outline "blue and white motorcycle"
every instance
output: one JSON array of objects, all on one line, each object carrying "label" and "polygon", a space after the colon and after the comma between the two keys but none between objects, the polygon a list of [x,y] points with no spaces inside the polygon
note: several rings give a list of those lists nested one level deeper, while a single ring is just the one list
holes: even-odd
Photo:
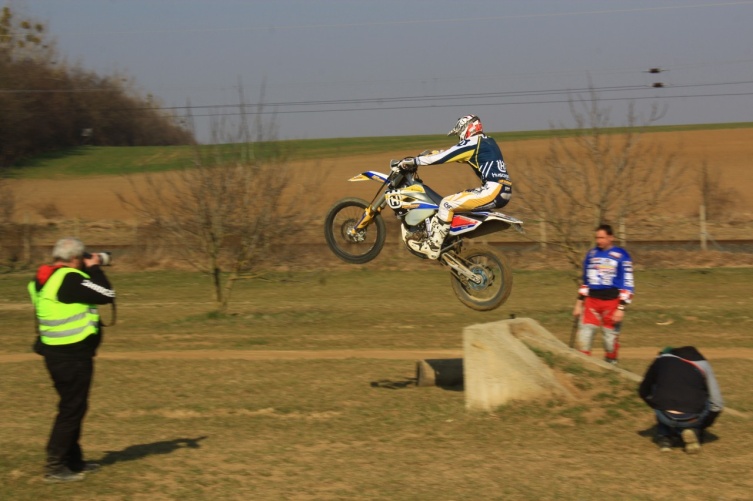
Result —
[{"label": "blue and white motorcycle", "polygon": [[[417,172],[402,171],[392,168],[389,175],[374,171],[368,171],[353,177],[349,181],[374,180],[382,185],[371,203],[359,198],[344,198],[333,205],[325,218],[325,236],[328,246],[336,256],[349,263],[363,264],[376,258],[383,248],[386,237],[386,226],[381,214],[385,207],[390,207],[401,222],[401,236],[409,252],[425,260],[425,255],[413,251],[406,243],[411,240],[421,241],[429,238],[430,227],[428,223],[437,210],[442,197],[419,179]],[[484,311],[497,308],[507,300],[512,288],[512,271],[507,259],[496,249],[488,245],[467,243],[468,240],[511,228],[523,232],[523,222],[499,212],[477,210],[455,214],[438,261],[450,269],[453,291],[461,302],[472,309]],[[397,161],[393,160],[390,167],[396,167]]]}]

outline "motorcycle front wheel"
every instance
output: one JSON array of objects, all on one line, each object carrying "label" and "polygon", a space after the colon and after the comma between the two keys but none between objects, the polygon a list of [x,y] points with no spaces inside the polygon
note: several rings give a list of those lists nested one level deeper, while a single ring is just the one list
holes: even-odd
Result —
[{"label": "motorcycle front wheel", "polygon": [[380,214],[375,215],[369,225],[362,229],[354,232],[352,231],[362,218],[369,203],[359,198],[346,198],[337,202],[329,211],[325,219],[325,238],[328,246],[335,255],[346,262],[354,264],[362,264],[370,261],[377,257],[384,245],[386,237],[386,228],[384,220]]},{"label": "motorcycle front wheel", "polygon": [[486,245],[472,245],[462,249],[458,256],[468,268],[481,280],[477,283],[469,280],[453,272],[450,277],[453,290],[458,299],[466,306],[475,310],[486,311],[494,309],[505,303],[511,292],[513,279],[511,266],[506,258],[498,250]]}]

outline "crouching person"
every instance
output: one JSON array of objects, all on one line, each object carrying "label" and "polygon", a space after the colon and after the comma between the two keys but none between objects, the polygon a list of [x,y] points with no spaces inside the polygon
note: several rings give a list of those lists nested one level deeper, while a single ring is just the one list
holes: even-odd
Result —
[{"label": "crouching person", "polygon": [[700,452],[704,430],[712,425],[723,409],[723,399],[711,365],[694,346],[686,346],[678,348],[668,347],[662,350],[648,369],[639,387],[639,395],[648,405],[654,409],[657,421],[657,431],[656,441],[661,451],[670,451],[674,440],[679,437],[682,441],[686,453],[691,454]]}]

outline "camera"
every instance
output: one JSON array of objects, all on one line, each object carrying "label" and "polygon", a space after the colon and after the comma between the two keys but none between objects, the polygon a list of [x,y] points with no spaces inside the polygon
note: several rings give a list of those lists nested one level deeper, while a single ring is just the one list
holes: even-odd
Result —
[{"label": "camera", "polygon": [[104,252],[84,253],[83,257],[88,259],[93,257],[95,255],[99,256],[100,264],[102,266],[110,266],[112,261],[111,252],[107,251],[102,251]]}]

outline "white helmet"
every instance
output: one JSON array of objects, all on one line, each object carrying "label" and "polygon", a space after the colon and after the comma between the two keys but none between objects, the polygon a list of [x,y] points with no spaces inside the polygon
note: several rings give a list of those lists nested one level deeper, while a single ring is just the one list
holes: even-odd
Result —
[{"label": "white helmet", "polygon": [[483,126],[478,116],[474,115],[467,115],[458,119],[454,127],[447,135],[450,136],[456,134],[461,141],[483,132]]}]

